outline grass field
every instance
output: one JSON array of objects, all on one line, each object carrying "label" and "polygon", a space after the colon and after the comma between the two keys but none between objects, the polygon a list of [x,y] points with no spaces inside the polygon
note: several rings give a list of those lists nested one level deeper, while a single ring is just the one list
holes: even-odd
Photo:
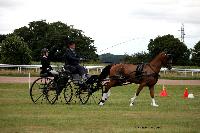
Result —
[{"label": "grass field", "polygon": [[[112,93],[110,98],[103,107],[100,107],[91,100],[87,105],[80,105],[79,103],[75,103],[68,105],[59,102],[54,105],[44,104],[33,104],[29,96],[28,84],[0,84],[0,132],[5,133],[9,132],[12,133],[37,132],[48,132],[53,133],[57,132],[70,133],[126,133],[147,132],[156,133],[154,132],[171,133],[196,133],[200,132],[200,86],[166,86],[169,97],[159,97],[159,93],[163,88],[160,86],[156,86],[155,90],[157,103],[161,106],[157,108],[150,106],[151,99],[150,98],[148,89],[144,88],[137,100],[134,107],[129,107],[129,99],[131,98],[137,87],[136,85],[132,85],[116,87],[111,90]],[[183,94],[185,87],[188,87],[190,93],[194,93],[195,99],[184,99]]]}]

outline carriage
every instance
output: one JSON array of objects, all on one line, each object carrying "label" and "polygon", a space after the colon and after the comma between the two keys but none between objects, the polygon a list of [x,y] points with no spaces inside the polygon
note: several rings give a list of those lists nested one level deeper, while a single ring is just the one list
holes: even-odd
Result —
[{"label": "carriage", "polygon": [[[73,95],[80,99],[81,103],[86,104],[89,99],[95,92],[101,92],[98,98],[100,106],[104,105],[105,101],[109,98],[110,94],[109,89],[113,87],[120,85],[126,82],[139,84],[137,91],[131,99],[130,106],[133,106],[136,98],[139,94],[142,89],[146,86],[148,86],[150,91],[150,95],[152,99],[152,106],[158,107],[155,101],[154,96],[154,85],[157,83],[161,67],[165,67],[170,70],[172,67],[172,56],[166,52],[161,52],[148,63],[144,64],[115,64],[106,66],[102,71],[100,75],[92,75],[89,79],[85,81],[80,79],[81,78],[76,79],[74,74],[72,74],[69,70],[65,70],[60,72],[59,77],[57,81],[51,79],[47,77],[41,77],[34,82],[31,87],[30,91],[31,99],[35,104],[42,96],[53,105],[63,90],[65,102],[69,104],[72,99]],[[107,76],[109,76],[108,82],[104,84],[103,83]],[[37,90],[39,93],[39,95],[34,95],[34,90]]]},{"label": "carriage", "polygon": [[77,99],[78,98],[82,104],[86,104],[91,97],[97,104],[100,101],[104,90],[103,91],[104,86],[102,82],[99,81],[99,75],[91,75],[87,80],[83,80],[78,74],[74,73],[72,73],[67,67],[67,69],[63,67],[58,73],[59,73],[56,79],[54,78],[56,77],[50,77],[46,74],[39,75],[41,76],[33,82],[30,88],[30,96],[33,103],[43,103],[48,102],[46,103],[54,104],[59,98],[63,93],[63,95],[65,103],[68,104],[76,98]]}]

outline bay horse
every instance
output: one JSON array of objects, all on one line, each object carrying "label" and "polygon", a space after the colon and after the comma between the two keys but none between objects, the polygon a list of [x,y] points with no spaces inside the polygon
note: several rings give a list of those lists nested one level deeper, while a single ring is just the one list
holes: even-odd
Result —
[{"label": "bay horse", "polygon": [[99,76],[99,80],[101,81],[104,79],[108,76],[109,76],[109,82],[105,85],[105,89],[103,93],[101,101],[100,100],[99,105],[103,105],[110,95],[110,88],[116,86],[121,85],[126,82],[131,83],[139,84],[137,91],[131,99],[130,106],[133,106],[136,98],[139,94],[143,87],[148,86],[150,91],[150,95],[152,99],[151,105],[155,107],[159,107],[158,106],[155,101],[154,96],[154,85],[157,83],[161,67],[165,67],[169,69],[169,71],[172,67],[172,56],[166,52],[160,52],[156,57],[152,59],[149,63],[145,64],[136,64],[138,65],[130,64],[117,64],[109,65],[104,68]]}]

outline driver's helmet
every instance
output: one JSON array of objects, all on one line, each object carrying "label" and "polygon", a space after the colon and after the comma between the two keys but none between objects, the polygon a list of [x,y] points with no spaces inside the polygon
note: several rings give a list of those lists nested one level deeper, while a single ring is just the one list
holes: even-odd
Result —
[{"label": "driver's helmet", "polygon": [[43,48],[41,51],[41,55],[45,55],[48,51],[49,52],[47,48]]}]

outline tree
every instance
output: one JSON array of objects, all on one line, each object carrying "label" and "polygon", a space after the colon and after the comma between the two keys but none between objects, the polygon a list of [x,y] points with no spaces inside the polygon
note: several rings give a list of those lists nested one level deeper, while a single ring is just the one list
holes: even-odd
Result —
[{"label": "tree", "polygon": [[26,43],[27,41],[27,44],[31,44],[31,40],[33,36],[32,31],[31,33],[31,29],[30,31],[29,28],[25,26],[18,29],[16,29],[14,30],[14,34],[15,34],[23,38]]},{"label": "tree", "polygon": [[1,47],[1,59],[2,63],[9,64],[30,64],[31,60],[31,57],[30,53],[31,53],[30,49],[29,49],[27,44],[22,40],[24,39],[20,37],[13,34],[9,35],[8,36],[8,37],[0,43]]},{"label": "tree", "polygon": [[25,26],[18,29],[14,30],[14,34],[15,34],[23,38],[24,40],[28,45],[32,52],[31,55],[32,56],[34,61],[39,61],[40,59],[40,52],[42,48],[47,47],[45,46],[49,43],[45,40],[47,39],[47,35],[48,25],[45,20],[40,20],[42,21],[36,21],[30,22],[28,27]]},{"label": "tree", "polygon": [[6,35],[4,35],[0,34],[0,44],[6,37]]},{"label": "tree", "polygon": [[1,35],[0,33],[0,62],[1,60],[1,43],[6,37],[6,35]]},{"label": "tree", "polygon": [[193,64],[196,65],[200,66],[200,40],[194,47],[194,49],[192,51],[192,59],[191,59]]},{"label": "tree", "polygon": [[116,63],[120,63],[124,60],[125,56],[126,55],[115,55],[108,53],[104,54],[103,54],[99,56],[101,62],[106,63],[112,63],[112,64]]},{"label": "tree", "polygon": [[97,48],[92,45],[95,42],[91,38],[84,35],[83,31],[73,28],[73,26],[68,26],[68,25],[58,21],[59,22],[48,23],[44,20],[40,20],[42,21],[36,21],[30,22],[28,27],[22,27],[18,29],[15,30],[14,33],[21,37],[23,37],[25,42],[27,43],[29,47],[32,51],[32,56],[34,61],[39,61],[40,57],[40,53],[41,49],[45,47],[49,49],[49,58],[53,61],[61,61],[65,51],[66,50],[67,42],[72,40],[76,42],[77,46],[77,53],[80,53],[81,56],[90,59],[94,60],[98,59],[98,55],[95,53]]},{"label": "tree", "polygon": [[159,36],[154,39],[155,40],[151,39],[149,45],[148,43],[148,47],[149,53],[152,58],[160,52],[163,51],[167,51],[172,54],[173,58],[173,64],[178,65],[190,65],[190,59],[189,61],[190,52],[186,45],[177,38],[174,38],[174,36],[169,34],[161,37]]},{"label": "tree", "polygon": [[126,63],[138,64],[139,63],[145,63],[149,61],[149,54],[145,52],[140,52],[142,53],[139,52],[137,53],[136,53],[130,56],[128,55],[127,54],[124,60]]}]

